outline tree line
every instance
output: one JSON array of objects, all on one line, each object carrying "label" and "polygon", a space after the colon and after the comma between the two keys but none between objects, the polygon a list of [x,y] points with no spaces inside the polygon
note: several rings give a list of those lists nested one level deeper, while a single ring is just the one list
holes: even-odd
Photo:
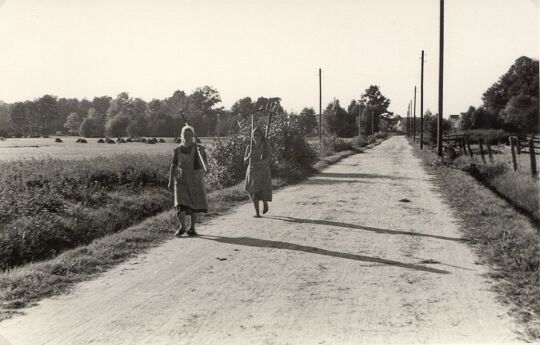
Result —
[{"label": "tree line", "polygon": [[[63,134],[78,135],[84,137],[139,137],[143,136],[166,137],[178,136],[180,128],[183,124],[179,111],[183,110],[187,119],[197,128],[197,134],[201,136],[228,136],[236,133],[242,128],[241,123],[250,119],[246,115],[264,108],[271,102],[277,103],[276,111],[286,114],[305,135],[316,135],[318,131],[318,117],[314,109],[306,107],[298,113],[287,113],[281,105],[279,97],[260,97],[254,101],[248,97],[237,100],[229,110],[217,105],[222,101],[219,93],[214,87],[204,86],[196,89],[190,94],[180,90],[175,91],[172,96],[164,99],[154,99],[148,102],[142,99],[130,97],[128,93],[122,92],[114,98],[107,96],[95,97],[91,100],[71,98],[61,98],[51,95],[45,95],[32,101],[17,102],[10,104],[0,102],[0,136],[35,137]],[[323,129],[325,133],[341,137],[351,137],[357,134],[360,125],[362,135],[388,128],[392,114],[387,109],[391,101],[380,93],[378,86],[372,85],[360,95],[359,100],[352,100],[346,110],[341,107],[339,100],[329,103],[323,113]]]},{"label": "tree line", "polygon": [[502,129],[510,133],[538,133],[540,120],[538,103],[539,89],[539,61],[523,56],[518,58],[505,74],[496,82],[484,92],[482,98],[483,104],[478,107],[470,106],[466,112],[461,113],[460,120],[460,129],[464,130],[475,129]]}]

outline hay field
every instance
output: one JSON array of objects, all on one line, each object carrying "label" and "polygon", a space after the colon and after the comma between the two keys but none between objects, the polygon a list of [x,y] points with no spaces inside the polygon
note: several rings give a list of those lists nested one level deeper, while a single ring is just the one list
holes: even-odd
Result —
[{"label": "hay field", "polygon": [[[46,138],[11,138],[0,141],[0,161],[10,161],[24,159],[52,158],[65,159],[80,159],[98,157],[110,156],[118,154],[135,153],[152,154],[160,154],[172,152],[173,148],[178,144],[174,143],[173,138],[163,138],[167,143],[148,144],[140,142],[136,142],[117,144],[97,144],[98,138],[88,138],[86,144],[75,142],[80,137],[72,136],[61,136],[62,143],[55,143],[56,137]],[[213,138],[201,138],[203,145],[209,146],[216,140]]]}]

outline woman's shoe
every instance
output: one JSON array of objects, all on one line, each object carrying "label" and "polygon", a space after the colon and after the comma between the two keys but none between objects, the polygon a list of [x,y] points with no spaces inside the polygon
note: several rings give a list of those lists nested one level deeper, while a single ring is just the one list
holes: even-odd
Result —
[{"label": "woman's shoe", "polygon": [[179,237],[185,233],[186,233],[186,230],[182,227],[180,228],[175,232],[175,236],[178,237]]},{"label": "woman's shoe", "polygon": [[196,236],[197,234],[197,233],[194,228],[191,228],[187,231],[187,235],[190,236]]}]

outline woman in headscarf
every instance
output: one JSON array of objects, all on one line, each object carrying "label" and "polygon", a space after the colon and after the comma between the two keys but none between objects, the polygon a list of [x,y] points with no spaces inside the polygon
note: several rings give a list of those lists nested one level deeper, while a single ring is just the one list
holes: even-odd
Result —
[{"label": "woman in headscarf", "polygon": [[194,141],[194,131],[193,127],[187,125],[182,128],[181,137],[181,144],[177,147],[174,150],[169,177],[169,188],[174,190],[174,204],[181,227],[176,231],[175,235],[179,237],[186,232],[186,215],[191,215],[190,227],[186,234],[193,237],[197,234],[195,228],[198,213],[202,212],[206,213],[208,209],[207,197],[204,176],[203,163],[200,159],[204,159],[206,165],[207,158],[204,149]]},{"label": "woman in headscarf", "polygon": [[245,189],[249,194],[255,209],[256,217],[260,217],[259,206],[259,202],[263,201],[263,215],[269,211],[268,202],[272,202],[272,189],[270,167],[271,149],[267,141],[261,128],[258,127],[253,130],[252,136],[253,140],[252,144],[247,146],[244,158],[244,163],[248,166],[246,173]]}]

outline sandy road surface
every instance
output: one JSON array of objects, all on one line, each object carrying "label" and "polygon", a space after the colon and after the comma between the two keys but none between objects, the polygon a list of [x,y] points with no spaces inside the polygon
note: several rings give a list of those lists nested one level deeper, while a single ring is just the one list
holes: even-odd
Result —
[{"label": "sandy road surface", "polygon": [[80,284],[72,294],[42,301],[39,305],[28,309],[27,314],[0,323],[0,335],[11,344],[266,344],[487,343],[517,342],[516,326],[490,290],[490,283],[482,276],[486,271],[460,237],[453,217],[402,137],[395,137],[364,153],[349,157],[305,182],[276,192],[269,217],[253,219],[251,205],[243,205],[232,213],[215,219],[200,228],[201,237],[174,239],[114,269],[95,280]]}]

